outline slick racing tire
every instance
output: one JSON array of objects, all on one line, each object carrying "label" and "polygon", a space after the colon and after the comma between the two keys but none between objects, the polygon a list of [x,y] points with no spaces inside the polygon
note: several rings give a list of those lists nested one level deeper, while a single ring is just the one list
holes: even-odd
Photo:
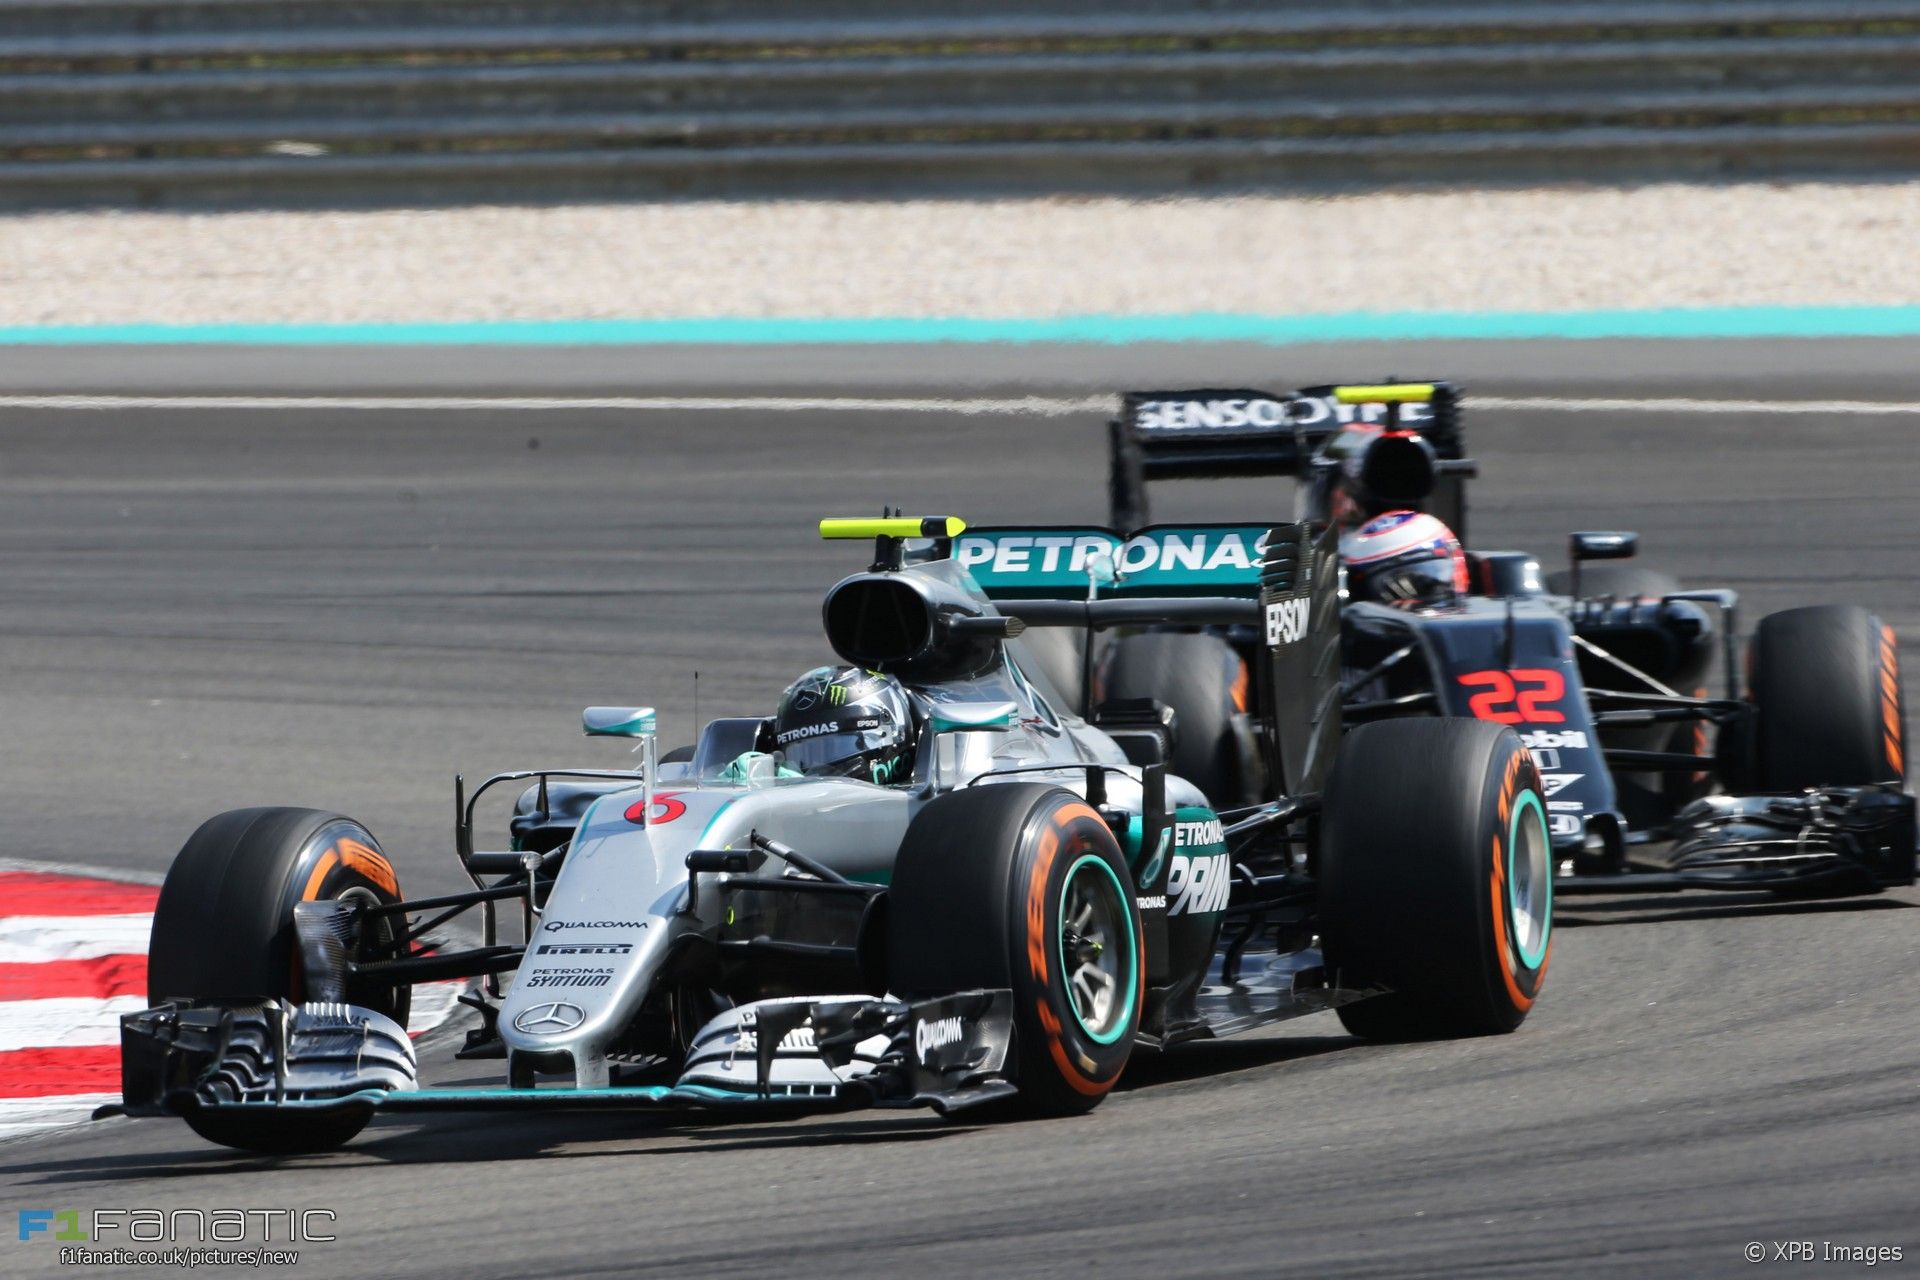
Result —
[{"label": "slick racing tire", "polygon": [[[284,998],[298,1002],[305,999],[292,911],[298,902],[358,897],[371,903],[393,903],[401,899],[394,870],[365,826],[339,815],[309,809],[268,807],[229,811],[206,821],[186,842],[168,872],[155,908],[149,950],[149,999]],[[285,1153],[330,1149],[348,1141],[370,1120],[370,1109],[345,1112],[238,1117],[207,1110],[185,1117],[194,1131],[214,1143],[251,1151]],[[375,1010],[406,1026],[410,987],[364,984],[347,988],[347,1002]]]},{"label": "slick racing tire", "polygon": [[1899,677],[1897,645],[1893,630],[1865,609],[1855,606],[1812,606],[1784,611],[1764,617],[1750,643],[1748,673],[1755,718],[1752,746],[1753,776],[1759,790],[1789,792],[1828,786],[1850,786],[1899,781],[1904,777],[1904,701]]},{"label": "slick racing tire", "polygon": [[1098,1104],[1119,1078],[1131,1055],[1144,997],[1143,949],[1135,890],[1130,870],[1106,822],[1079,796],[1047,784],[985,784],[936,798],[916,815],[902,842],[889,892],[888,979],[895,996],[913,999],[973,989],[1012,989],[1015,1029],[1009,1066],[1023,1109],[1052,1114],[1083,1112]]},{"label": "slick racing tire", "polygon": [[1174,746],[1169,771],[1195,784],[1216,808],[1229,808],[1252,802],[1249,760],[1235,722],[1246,713],[1251,694],[1249,672],[1232,647],[1218,637],[1204,633],[1151,632],[1117,638],[1109,648],[1102,670],[1101,691],[1103,699],[1153,699],[1174,710]]},{"label": "slick racing tire", "polygon": [[[1618,599],[1657,598],[1682,590],[1679,582],[1667,574],[1635,566],[1612,564],[1591,564],[1583,567],[1579,576],[1580,596],[1586,598],[1613,597]],[[1573,578],[1571,570],[1557,570],[1545,576],[1545,589],[1549,595],[1570,596]]]},{"label": "slick racing tire", "polygon": [[1517,735],[1500,725],[1471,719],[1419,718],[1361,725],[1343,740],[1325,794],[1320,846],[1321,926],[1328,970],[1340,988],[1381,988],[1387,993],[1340,1006],[1338,1013],[1348,1031],[1367,1038],[1397,1040],[1507,1033],[1520,1026],[1541,990],[1551,947],[1553,858],[1539,773]]}]

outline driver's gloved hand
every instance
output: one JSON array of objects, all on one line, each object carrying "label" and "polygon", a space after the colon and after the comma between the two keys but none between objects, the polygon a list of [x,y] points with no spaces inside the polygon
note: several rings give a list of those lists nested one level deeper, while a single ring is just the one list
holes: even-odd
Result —
[{"label": "driver's gloved hand", "polygon": [[718,776],[723,781],[741,784],[773,778],[795,778],[803,776],[799,771],[789,768],[776,756],[764,752],[750,751],[739,756],[722,769]]}]

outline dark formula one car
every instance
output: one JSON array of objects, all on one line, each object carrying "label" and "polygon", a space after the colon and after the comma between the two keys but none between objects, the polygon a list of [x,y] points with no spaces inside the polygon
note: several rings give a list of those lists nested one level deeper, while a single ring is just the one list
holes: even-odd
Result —
[{"label": "dark formula one car", "polygon": [[[1551,905],[1547,807],[1537,768],[1517,735],[1500,724],[1433,720],[1368,725],[1341,738],[1334,545],[1314,526],[1166,532],[1189,549],[1113,589],[1109,544],[1099,538],[1042,547],[1049,587],[993,604],[951,554],[959,520],[826,521],[823,534],[875,539],[875,564],[833,586],[823,604],[826,638],[851,667],[812,673],[790,689],[777,716],[714,719],[681,759],[656,763],[651,711],[590,708],[587,733],[638,738],[645,755],[638,771],[541,769],[456,786],[455,849],[472,891],[408,901],[372,833],[348,817],[304,809],[240,809],[208,820],[169,870],[153,922],[149,1009],[123,1019],[124,1112],[179,1115],[211,1141],[261,1151],[315,1150],[347,1141],[377,1110],[930,1106],[944,1111],[999,1100],[1053,1112],[1091,1108],[1115,1083],[1136,1047],[1224,1035],[1331,1006],[1354,1032],[1383,1038],[1513,1031],[1532,1007],[1549,961]],[[1264,611],[1294,620],[1247,653],[1265,669],[1254,718],[1265,794],[1252,805],[1219,803],[1165,767],[1168,733],[1152,702],[1110,702],[1083,719],[1048,682],[1021,639],[1050,629],[1150,625],[1256,626]],[[466,1056],[505,1059],[497,1087],[423,1088],[404,1027],[411,983],[485,975]],[[520,791],[504,852],[475,848],[476,803],[505,783]],[[484,945],[450,952],[427,941],[451,916],[479,907]],[[807,767],[851,748],[906,752],[859,776]],[[500,941],[495,911],[514,906],[525,942]]]},{"label": "dark formula one car", "polygon": [[[1570,569],[1543,577],[1537,559],[1520,551],[1482,551],[1457,557],[1459,581],[1428,599],[1348,600],[1342,611],[1342,716],[1350,726],[1413,716],[1468,717],[1513,726],[1542,770],[1560,892],[1722,888],[1843,896],[1915,880],[1914,799],[1903,784],[1903,703],[1893,631],[1865,608],[1825,606],[1793,609],[1763,618],[1740,654],[1738,597],[1731,589],[1685,590],[1665,575],[1607,562],[1634,554],[1634,534],[1573,533]],[[1468,476],[1458,390],[1444,383],[1311,388],[1284,395],[1229,389],[1130,393],[1110,430],[1113,527],[1132,530],[1148,521],[1147,483],[1156,478],[1277,475],[1297,478],[1294,520],[1346,531],[1391,527],[1405,510],[1431,513],[1464,535]],[[1248,657],[1298,624],[1284,609],[1267,612],[1264,628],[1150,626],[1112,640],[1088,683],[1100,699],[1151,699],[1171,710],[1174,766],[1218,796],[1242,796],[1265,784],[1247,689],[1266,669]],[[988,560],[981,579],[991,593],[1021,593],[1020,573],[1000,573],[980,534],[961,557]],[[1151,528],[1129,540],[1114,536],[1123,567],[1172,550]],[[1718,697],[1706,687],[1716,651],[1725,669]]]}]

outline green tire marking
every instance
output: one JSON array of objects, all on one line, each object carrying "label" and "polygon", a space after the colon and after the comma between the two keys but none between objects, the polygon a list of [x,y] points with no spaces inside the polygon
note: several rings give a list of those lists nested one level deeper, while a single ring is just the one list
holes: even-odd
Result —
[{"label": "green tire marking", "polygon": [[[1551,849],[1546,832],[1545,814],[1537,794],[1529,789],[1521,792],[1511,811],[1507,845],[1507,882],[1510,916],[1517,919],[1521,913],[1514,870],[1521,813],[1530,807],[1538,822],[1543,842]],[[1520,947],[1516,932],[1516,952],[1522,964],[1529,970],[1537,971],[1545,957],[1551,936],[1553,895],[1551,855],[1546,876],[1546,909],[1538,947],[1530,952]]]},{"label": "green tire marking", "polygon": [[[1135,1004],[1138,946],[1127,895],[1112,868],[1098,855],[1084,854],[1072,864],[1062,882],[1056,916],[1056,942],[1064,988],[1069,968],[1065,951],[1065,930],[1064,911],[1068,896],[1067,891],[1082,867],[1090,863],[1096,865],[1112,886],[1128,936],[1127,984],[1122,1009],[1129,1010]],[[1067,1004],[1081,1030],[1095,1042],[1104,1045],[1114,1043],[1129,1029],[1130,1017],[1123,1013],[1111,1031],[1103,1035],[1094,1031],[1080,1014],[1076,1003],[1068,991]]]}]

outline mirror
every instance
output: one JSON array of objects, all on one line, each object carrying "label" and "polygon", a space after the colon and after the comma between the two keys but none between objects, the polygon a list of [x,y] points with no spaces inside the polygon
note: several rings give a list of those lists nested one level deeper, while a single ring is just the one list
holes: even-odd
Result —
[{"label": "mirror", "polygon": [[1085,565],[1091,587],[1096,589],[1111,586],[1119,579],[1119,573],[1113,550],[1103,545],[1091,548],[1087,551]]},{"label": "mirror", "polygon": [[1570,557],[1573,561],[1626,559],[1635,556],[1637,549],[1637,533],[1622,531],[1587,531],[1572,533],[1570,539]]},{"label": "mirror", "polygon": [[1012,727],[1018,714],[1018,704],[1011,702],[970,701],[954,701],[935,704],[931,717],[931,727],[934,733],[980,730],[1006,730]]},{"label": "mirror", "polygon": [[595,706],[586,708],[582,714],[583,732],[589,736],[614,736],[640,739],[656,732],[656,717],[654,707]]}]

